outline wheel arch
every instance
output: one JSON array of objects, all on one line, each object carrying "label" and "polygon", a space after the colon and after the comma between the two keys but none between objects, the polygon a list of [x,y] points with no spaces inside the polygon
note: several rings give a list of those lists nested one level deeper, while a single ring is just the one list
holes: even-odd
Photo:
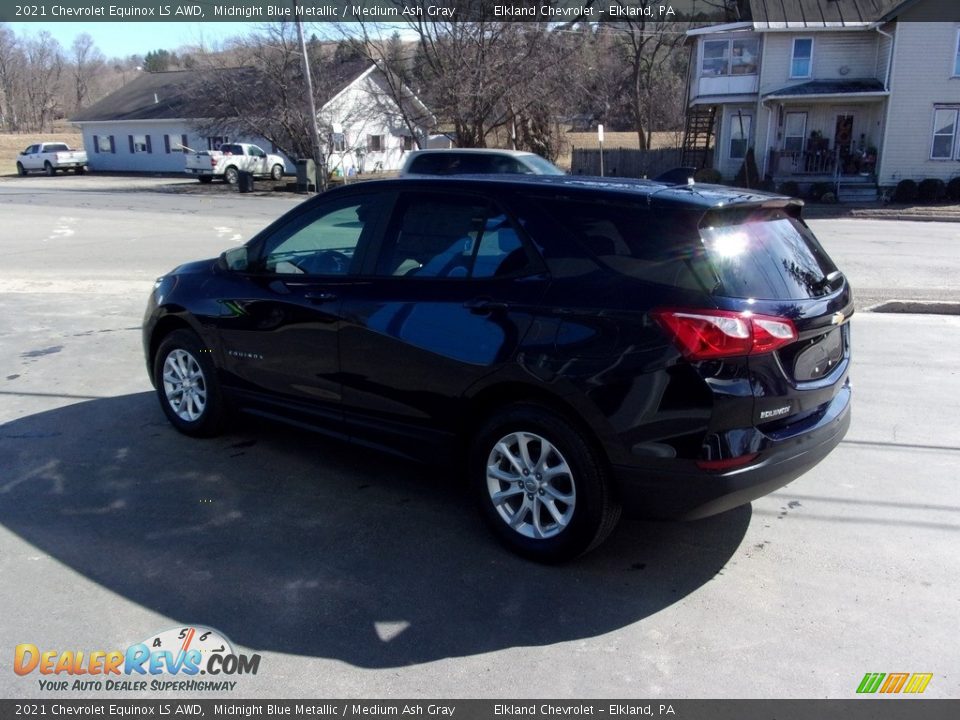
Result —
[{"label": "wheel arch", "polygon": [[577,406],[565,398],[535,385],[516,381],[505,381],[484,387],[469,397],[460,435],[464,448],[469,447],[470,440],[495,413],[511,405],[524,404],[538,405],[556,413],[578,430],[587,442],[595,451],[602,462],[609,465],[609,460],[604,437],[595,424],[596,418],[592,417],[593,413]]},{"label": "wheel arch", "polygon": [[148,366],[151,370],[151,380],[153,379],[152,372],[158,349],[165,338],[171,333],[180,329],[186,329],[194,332],[204,343],[203,334],[200,329],[190,322],[182,315],[172,311],[165,314],[158,319],[151,332],[148,349]]}]

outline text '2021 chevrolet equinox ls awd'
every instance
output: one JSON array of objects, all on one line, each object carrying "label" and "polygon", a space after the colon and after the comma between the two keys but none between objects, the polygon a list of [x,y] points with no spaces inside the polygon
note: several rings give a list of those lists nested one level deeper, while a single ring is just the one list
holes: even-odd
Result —
[{"label": "text '2021 chevrolet equinox ls awd'", "polygon": [[611,531],[625,502],[658,517],[700,518],[748,502],[787,483],[823,459],[849,428],[851,288],[801,218],[801,204],[788,198],[708,185],[672,186],[640,180],[501,176],[403,179],[360,183],[325,193],[293,209],[244,245],[211,260],[189,263],[158,279],[147,308],[143,337],[149,371],[164,412],[177,430],[196,436],[216,434],[230,408],[296,423],[420,460],[459,462],[494,532],[512,549],[535,560],[568,560],[600,543]]}]

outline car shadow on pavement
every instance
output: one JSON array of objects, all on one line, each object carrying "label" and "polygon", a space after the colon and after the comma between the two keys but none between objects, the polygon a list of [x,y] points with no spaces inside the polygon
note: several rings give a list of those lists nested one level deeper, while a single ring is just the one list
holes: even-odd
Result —
[{"label": "car shadow on pavement", "polygon": [[420,467],[297,430],[258,423],[241,424],[232,434],[208,441],[182,437],[167,424],[152,393],[85,401],[0,425],[0,523],[43,552],[114,593],[181,623],[212,626],[247,648],[329,658],[368,668],[396,667],[523,646],[539,646],[601,635],[644,619],[697,590],[719,573],[742,540],[751,516],[750,506],[695,523],[656,523],[627,519],[607,544],[578,561],[558,567],[538,566],[509,554],[492,539],[454,473]]}]

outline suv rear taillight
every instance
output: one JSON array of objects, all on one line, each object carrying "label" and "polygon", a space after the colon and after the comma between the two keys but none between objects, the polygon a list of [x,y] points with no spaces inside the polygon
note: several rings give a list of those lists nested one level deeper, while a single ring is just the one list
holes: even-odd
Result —
[{"label": "suv rear taillight", "polygon": [[707,360],[725,357],[740,356],[772,352],[797,340],[798,336],[793,322],[787,318],[755,314],[748,311],[736,312],[713,310],[696,310],[662,309],[651,313],[667,332],[685,357],[691,360]]}]

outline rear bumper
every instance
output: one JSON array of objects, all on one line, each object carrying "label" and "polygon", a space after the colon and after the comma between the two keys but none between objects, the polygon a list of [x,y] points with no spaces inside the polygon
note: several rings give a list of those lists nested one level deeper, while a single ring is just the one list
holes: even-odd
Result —
[{"label": "rear bumper", "polygon": [[748,466],[727,472],[712,472],[700,469],[693,462],[676,460],[677,470],[650,470],[629,466],[613,466],[614,478],[621,498],[628,507],[648,516],[681,519],[695,519],[717,514],[752,501],[785,485],[815,466],[839,444],[849,428],[851,391],[850,386],[844,386],[826,408],[814,426],[795,436],[783,439],[767,437],[755,461]]}]

